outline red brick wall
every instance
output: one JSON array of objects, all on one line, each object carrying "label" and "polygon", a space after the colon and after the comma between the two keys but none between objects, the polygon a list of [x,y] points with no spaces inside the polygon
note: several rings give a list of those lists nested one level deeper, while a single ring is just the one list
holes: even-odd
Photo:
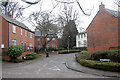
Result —
[{"label": "red brick wall", "polygon": [[103,7],[100,7],[100,9],[96,16],[93,20],[91,24],[89,26],[87,30],[88,48],[88,52],[90,53],[97,50],[109,50],[109,47],[118,46],[120,46],[118,43],[119,42],[120,42],[119,40],[118,42],[118,18],[116,18],[112,15],[103,9]]},{"label": "red brick wall", "polygon": [[[30,32],[22,28],[18,27],[16,27],[16,33],[13,33],[13,24],[10,24],[9,22],[9,46],[12,46],[12,40],[15,39],[16,39],[16,43],[17,45],[21,45],[22,47],[21,43],[23,40],[23,46],[25,46],[25,42],[26,42],[26,46],[29,47],[30,47],[30,44],[31,42],[34,49],[34,33],[32,33],[32,38],[30,38]],[[25,36],[25,31],[27,31],[27,36]],[[22,36],[21,33],[21,28],[22,30]]]},{"label": "red brick wall", "polygon": [[[16,27],[16,33],[13,33],[12,29],[13,31],[13,24],[9,23],[8,25],[8,23],[5,19],[0,16],[0,19],[2,19],[2,21],[0,21],[0,52],[3,52],[1,51],[6,52],[7,52],[7,50],[8,46],[12,46],[12,39],[16,39],[17,43],[15,44],[20,45],[21,45],[22,40],[24,44],[26,41],[26,46],[29,47],[30,47],[30,43],[32,43],[32,45],[33,49],[30,51],[34,51],[34,33],[32,33],[32,38],[30,38],[30,31],[27,31],[27,36],[25,36],[25,29],[22,29],[23,34],[22,35],[21,37],[21,28],[20,27]],[[1,48],[1,44],[4,44],[4,46],[6,48],[2,49]],[[22,45],[25,46],[25,44]],[[2,43],[1,41],[2,39]]]},{"label": "red brick wall", "polygon": [[1,43],[2,45],[2,17],[0,15],[0,54],[2,54]]},{"label": "red brick wall", "polygon": [[3,50],[2,48],[3,52],[7,52],[8,44],[8,24],[5,19],[2,18],[2,44],[4,44],[4,48]]},{"label": "red brick wall", "polygon": [[[58,38],[56,36],[54,41],[52,41],[52,40],[48,43],[50,48],[52,48],[52,45],[55,45],[55,48],[58,48]],[[35,37],[35,47],[38,48],[38,39],[40,39],[40,37]],[[41,41],[40,43],[40,48],[42,48]],[[43,37],[42,39],[43,43],[44,43]],[[47,42],[47,38],[45,38],[46,40]],[[50,39],[52,38],[51,36]],[[47,45],[46,46],[47,48]]]}]

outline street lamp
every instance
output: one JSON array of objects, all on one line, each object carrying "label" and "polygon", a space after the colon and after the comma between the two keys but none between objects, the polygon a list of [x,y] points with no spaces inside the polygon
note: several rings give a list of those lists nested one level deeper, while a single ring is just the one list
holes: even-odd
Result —
[{"label": "street lamp", "polygon": [[70,35],[68,38],[68,53],[69,51],[69,41]]}]

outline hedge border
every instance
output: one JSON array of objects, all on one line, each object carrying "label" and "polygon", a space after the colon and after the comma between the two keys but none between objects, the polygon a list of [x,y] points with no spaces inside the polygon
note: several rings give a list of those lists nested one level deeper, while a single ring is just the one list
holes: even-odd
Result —
[{"label": "hedge border", "polygon": [[76,55],[76,61],[82,65],[88,67],[92,68],[97,69],[108,71],[116,72],[120,72],[120,68],[119,70],[120,64],[119,63],[109,62],[101,62],[97,61],[89,60],[82,59],[80,58]]}]

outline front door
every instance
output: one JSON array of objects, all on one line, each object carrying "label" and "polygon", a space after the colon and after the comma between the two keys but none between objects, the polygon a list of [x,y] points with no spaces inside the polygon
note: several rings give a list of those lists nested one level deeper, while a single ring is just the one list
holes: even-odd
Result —
[{"label": "front door", "polygon": [[26,52],[26,41],[25,43],[25,47],[24,52]]}]

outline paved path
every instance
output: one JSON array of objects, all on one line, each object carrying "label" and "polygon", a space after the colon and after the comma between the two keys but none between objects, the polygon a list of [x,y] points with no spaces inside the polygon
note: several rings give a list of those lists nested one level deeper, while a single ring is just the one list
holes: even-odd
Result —
[{"label": "paved path", "polygon": [[112,77],[116,77],[120,78],[120,73],[115,72],[105,71],[94,69],[86,67],[83,66],[78,63],[75,59],[75,55],[71,56],[67,59],[66,64],[66,66],[70,69],[74,70],[75,71],[82,72],[88,74],[96,75],[101,76]]},{"label": "paved path", "polygon": [[21,63],[23,64],[19,63],[11,63],[3,62],[2,69],[2,77],[5,78],[104,78],[104,76],[100,76],[88,74],[80,72],[74,71],[70,69],[68,69],[65,65],[66,60],[72,57],[73,56],[75,55],[73,54],[67,54],[63,55],[50,55],[50,57],[46,58],[41,58],[43,59],[34,60],[29,62]]}]

